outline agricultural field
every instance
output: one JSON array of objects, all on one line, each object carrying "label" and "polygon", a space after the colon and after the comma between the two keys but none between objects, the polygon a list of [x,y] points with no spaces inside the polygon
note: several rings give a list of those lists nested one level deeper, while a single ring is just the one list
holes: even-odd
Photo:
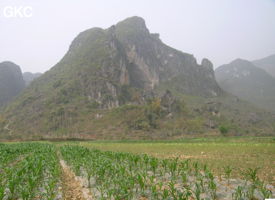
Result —
[{"label": "agricultural field", "polygon": [[47,144],[31,143],[22,143],[20,144],[8,144],[0,145],[0,200],[9,200],[20,199],[24,200],[31,199],[54,199],[60,195],[60,192],[58,190],[58,186],[60,183],[60,172],[61,172],[55,146]]},{"label": "agricultural field", "polygon": [[220,137],[215,137],[213,138],[196,138],[184,139],[176,142],[174,141],[167,141],[163,142],[159,141],[151,142],[146,141],[118,142],[81,142],[80,145],[105,151],[128,152],[138,154],[147,154],[159,158],[170,158],[191,159],[192,161],[196,161],[202,164],[207,164],[215,174],[217,176],[224,175],[224,167],[229,166],[233,168],[232,173],[232,177],[237,178],[242,178],[243,176],[242,172],[249,168],[259,168],[258,173],[259,177],[269,183],[275,186],[275,139],[271,137]]},{"label": "agricultural field", "polygon": [[27,199],[45,199],[49,200],[66,199],[77,199],[144,200],[148,199],[159,200],[165,199],[169,200],[200,199],[232,199],[241,200],[273,198],[275,193],[274,184],[275,144],[273,138],[230,139],[191,139],[179,141],[155,142],[138,141],[126,142],[43,142],[21,143],[10,143],[0,144],[0,200]]}]

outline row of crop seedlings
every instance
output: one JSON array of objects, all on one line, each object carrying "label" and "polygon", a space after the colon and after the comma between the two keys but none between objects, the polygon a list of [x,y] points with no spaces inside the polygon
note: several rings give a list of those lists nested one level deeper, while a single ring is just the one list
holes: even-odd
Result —
[{"label": "row of crop seedlings", "polygon": [[0,169],[4,168],[7,165],[18,160],[24,155],[27,153],[29,153],[30,150],[29,145],[31,145],[27,143],[13,144],[9,145],[0,143]]},{"label": "row of crop seedlings", "polygon": [[66,145],[61,147],[61,153],[63,158],[72,169],[77,176],[81,176],[85,180],[84,185],[89,188],[95,199],[113,199],[117,200],[126,199],[139,199],[143,197],[150,199],[169,199],[173,200],[194,199],[263,199],[271,196],[271,192],[261,180],[257,179],[256,170],[246,170],[247,180],[240,180],[236,183],[230,179],[231,170],[230,166],[225,169],[226,177],[219,180],[215,177],[206,165],[199,165],[199,163],[188,160],[181,161],[177,159],[159,159],[145,155],[137,155],[128,153],[104,152],[83,147]]},{"label": "row of crop seedlings", "polygon": [[[49,200],[56,199],[59,194],[57,190],[60,183],[60,168],[59,161],[57,156],[55,147],[49,144],[35,143],[24,143],[22,144],[0,145],[0,156],[4,155],[6,157],[6,160],[10,160],[10,162],[6,161],[4,165],[1,165],[0,172],[0,200],[9,200],[20,199],[24,200],[35,199],[47,199]],[[10,154],[11,159],[8,159]]]}]

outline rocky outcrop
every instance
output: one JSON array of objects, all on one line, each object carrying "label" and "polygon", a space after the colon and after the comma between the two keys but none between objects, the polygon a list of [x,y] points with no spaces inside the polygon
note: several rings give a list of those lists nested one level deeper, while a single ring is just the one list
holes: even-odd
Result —
[{"label": "rocky outcrop", "polygon": [[130,64],[129,70],[130,84],[141,87],[147,90],[153,89],[162,84],[180,79],[182,87],[175,87],[179,92],[193,95],[204,96],[219,96],[222,92],[217,84],[215,80],[212,62],[204,58],[201,65],[197,64],[196,60],[192,55],[178,51],[164,44],[159,38],[159,34],[151,34],[146,27],[144,19],[137,17],[133,17],[127,19],[113,27],[112,29],[126,51],[127,58]]},{"label": "rocky outcrop", "polygon": [[0,63],[0,107],[4,105],[10,101],[17,95],[21,92],[25,85],[23,79],[21,70],[19,66],[11,62],[4,62]]},{"label": "rocky outcrop", "polygon": [[44,79],[51,74],[51,76],[59,76],[62,71],[71,81],[75,81],[74,88],[79,91],[90,101],[95,101],[101,108],[113,108],[125,103],[124,92],[126,86],[130,91],[126,91],[128,97],[127,101],[132,101],[132,96],[131,91],[136,90],[141,98],[145,96],[145,94],[155,90],[158,86],[172,82],[174,85],[174,89],[181,93],[208,97],[220,95],[222,92],[215,80],[212,63],[206,59],[203,60],[201,65],[197,64],[196,60],[192,55],[178,51],[162,43],[158,34],[151,34],[147,28],[143,19],[139,17],[131,17],[105,30],[100,28],[93,28],[80,33],[77,38],[73,41],[68,52],[61,61],[50,72],[45,74]]}]

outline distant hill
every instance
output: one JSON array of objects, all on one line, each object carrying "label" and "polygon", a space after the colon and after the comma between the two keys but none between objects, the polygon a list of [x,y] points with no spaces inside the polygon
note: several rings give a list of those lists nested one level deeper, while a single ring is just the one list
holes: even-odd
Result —
[{"label": "distant hill", "polygon": [[265,70],[267,72],[272,76],[275,78],[275,54],[258,60],[252,61],[254,65]]},{"label": "distant hill", "polygon": [[19,66],[11,62],[6,61],[8,62],[4,62],[0,63],[0,107],[12,100],[12,99],[22,91],[25,86],[21,70]]},{"label": "distant hill", "polygon": [[252,62],[240,59],[237,59],[228,64],[218,67],[215,71],[216,78],[221,88],[230,93],[250,102],[251,102],[260,107],[270,110],[275,110],[275,79],[264,70],[255,66]]},{"label": "distant hill", "polygon": [[35,79],[41,76],[42,74],[43,73],[38,73],[24,72],[23,74],[23,78],[25,82],[26,87],[27,86]]}]

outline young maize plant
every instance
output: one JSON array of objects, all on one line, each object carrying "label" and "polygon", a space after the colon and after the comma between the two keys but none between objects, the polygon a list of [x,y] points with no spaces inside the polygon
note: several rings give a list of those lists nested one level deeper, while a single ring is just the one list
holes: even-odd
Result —
[{"label": "young maize plant", "polygon": [[229,184],[229,183],[231,175],[233,168],[231,166],[228,166],[224,167],[224,170],[227,181],[228,186]]}]

